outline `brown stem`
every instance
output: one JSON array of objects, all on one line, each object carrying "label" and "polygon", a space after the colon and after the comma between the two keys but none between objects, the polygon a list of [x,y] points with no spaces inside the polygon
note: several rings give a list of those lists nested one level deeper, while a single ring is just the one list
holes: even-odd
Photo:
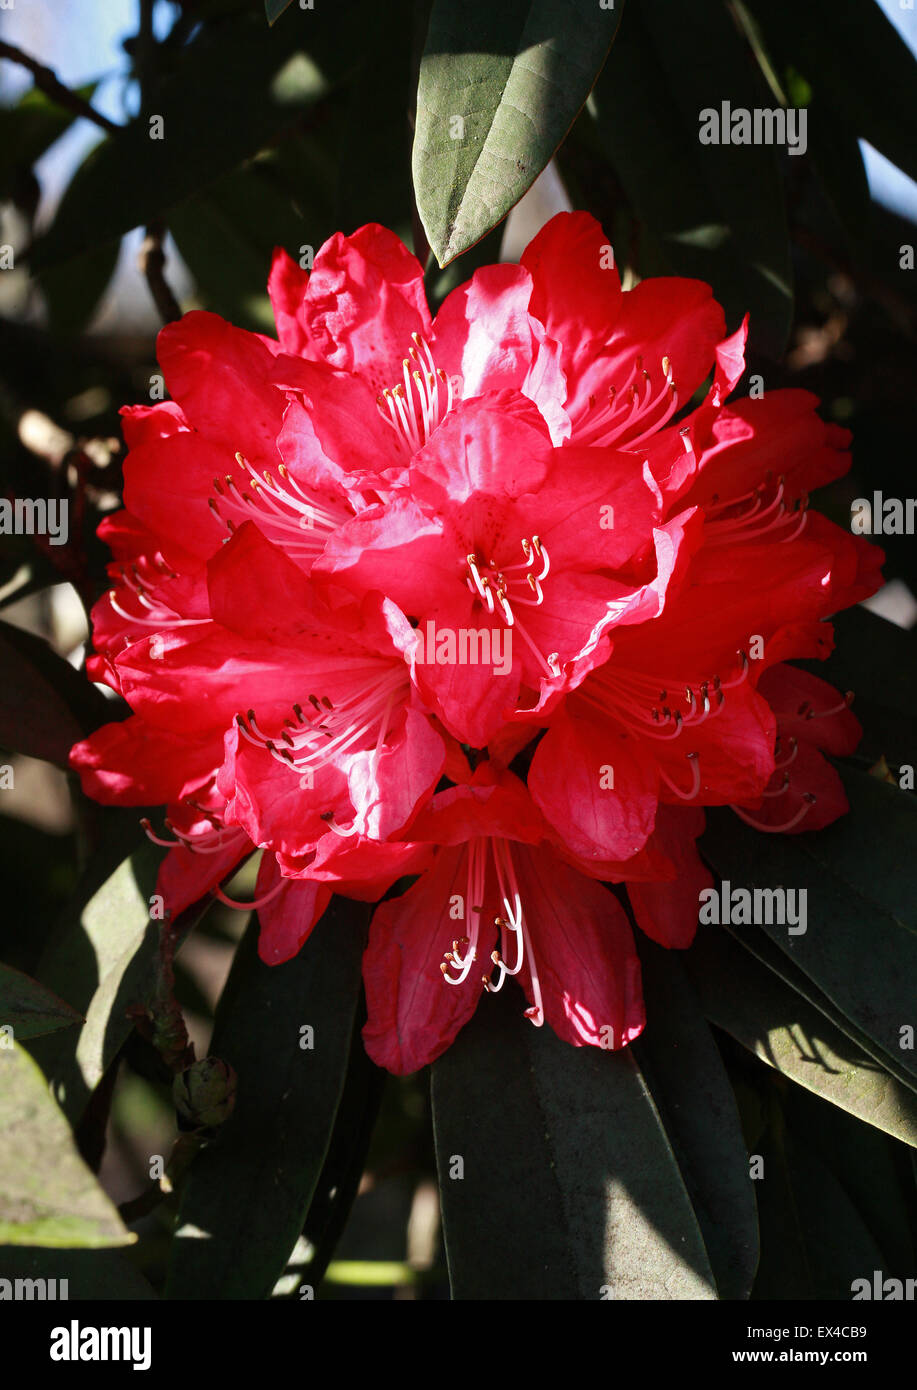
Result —
[{"label": "brown stem", "polygon": [[153,299],[164,323],[169,323],[182,317],[182,310],[164,275],[166,259],[163,247],[165,228],[160,221],[148,224],[138,258],[138,265],[141,272],[145,277]]},{"label": "brown stem", "polygon": [[176,1139],[166,1169],[166,1179],[153,1182],[135,1197],[119,1205],[118,1210],[125,1224],[129,1225],[148,1215],[164,1200],[169,1197],[181,1179],[204,1141],[198,1132],[181,1133]]},{"label": "brown stem", "polygon": [[52,70],[17,47],[0,40],[0,56],[25,68],[33,75],[35,86],[59,105],[91,121],[109,133],[116,133],[121,127],[99,112],[87,101],[62,83]]},{"label": "brown stem", "polygon": [[[164,220],[158,218],[147,225],[138,260],[140,271],[145,277],[153,299],[164,324],[174,321],[182,316],[181,308],[165,277],[166,258],[163,245],[167,229]],[[141,91],[141,108],[146,110],[150,108],[155,78],[156,48],[153,27],[153,0],[139,0],[139,24],[136,39],[135,72]]]}]

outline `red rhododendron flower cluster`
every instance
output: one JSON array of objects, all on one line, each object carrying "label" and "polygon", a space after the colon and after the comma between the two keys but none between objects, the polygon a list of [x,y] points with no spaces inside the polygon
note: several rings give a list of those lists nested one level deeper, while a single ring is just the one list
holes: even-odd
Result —
[{"label": "red rhododendron flower cluster", "polygon": [[[709,875],[695,848],[707,805],[729,805],[762,832],[815,830],[846,810],[840,780],[822,754],[852,751],[860,730],[843,697],[786,660],[827,656],[833,641],[827,617],[876,590],[881,553],[808,509],[808,493],[846,470],[848,433],[819,419],[809,393],[787,389],[726,404],[743,371],[746,327],[726,338],[723,312],[700,281],[653,279],[623,293],[600,227],[586,214],[562,214],[543,228],[518,265],[488,266],[452,293],[431,320],[419,264],[394,235],[376,224],[328,240],[308,274],[278,250],[269,279],[279,341],[237,329],[211,313],[193,312],[160,332],[158,353],[171,401],[126,409],[125,509],[103,522],[114,586],[95,608],[91,675],[122,694],[133,713],[74,747],[72,758],[88,793],[106,803],[168,806],[159,890],[173,914],[220,885],[255,847],[263,850],[256,893],[264,961],[280,963],[298,952],[334,892],[376,903],[365,960],[368,1052],[391,1071],[412,1071],[441,1054],[487,992],[514,974],[528,997],[527,1016],[573,1044],[622,1048],[644,1027],[638,956],[624,901],[641,929],[665,947],[688,947]],[[699,405],[690,404],[712,371],[712,385]]]}]

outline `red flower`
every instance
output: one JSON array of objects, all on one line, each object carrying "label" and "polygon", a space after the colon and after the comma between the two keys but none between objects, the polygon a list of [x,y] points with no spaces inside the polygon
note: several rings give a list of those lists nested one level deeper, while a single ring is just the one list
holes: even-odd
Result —
[{"label": "red flower", "polygon": [[411,827],[412,836],[438,845],[431,867],[404,895],[381,904],[374,915],[364,967],[368,1013],[363,1039],[374,1061],[396,1072],[410,1072],[440,1055],[472,1014],[482,993],[501,990],[508,975],[517,977],[530,1003],[525,1015],[538,1027],[545,1022],[571,1044],[620,1048],[640,1033],[644,1023],[639,964],[626,914],[611,892],[565,862],[552,843],[553,837],[517,778],[484,762],[468,782],[437,794]]},{"label": "red flower", "polygon": [[[623,894],[639,927],[664,946],[686,948],[696,928],[699,892],[712,881],[696,850],[705,805],[728,804],[762,831],[817,829],[846,809],[840,782],[824,755],[849,752],[859,733],[845,700],[786,662],[830,651],[829,616],[877,588],[879,552],[808,511],[808,492],[845,470],[847,433],[818,419],[814,398],[794,390],[724,405],[742,372],[746,324],[730,337],[708,287],[690,280],[650,280],[623,294],[600,227],[583,213],[555,217],[516,265],[481,269],[430,318],[419,264],[392,234],[375,225],[328,241],[309,276],[278,251],[270,277],[279,341],[240,331],[211,314],[193,313],[161,332],[158,352],[172,401],[125,411],[125,509],[102,524],[114,554],[112,590],[96,605],[90,673],[122,694],[133,712],[74,747],[72,759],[90,796],[123,805],[167,805],[160,889],[173,913],[220,886],[253,849],[264,850],[256,890],[262,958],[276,964],[297,952],[334,891],[375,903],[406,875],[418,881],[375,909],[365,963],[368,1051],[392,1071],[412,1070],[442,1053],[486,992],[515,977],[529,998],[528,1017],[574,1044],[621,1048],[643,1028],[639,968]],[[712,370],[712,386],[697,410],[680,412]]]}]

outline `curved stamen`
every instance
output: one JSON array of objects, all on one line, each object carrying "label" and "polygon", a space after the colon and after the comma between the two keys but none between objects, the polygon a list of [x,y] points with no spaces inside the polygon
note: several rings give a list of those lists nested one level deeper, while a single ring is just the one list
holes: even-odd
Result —
[{"label": "curved stamen", "polygon": [[315,558],[321,553],[330,534],[351,519],[352,512],[343,506],[336,506],[318,493],[312,494],[295,481],[284,464],[278,466],[279,484],[267,469],[259,474],[244,456],[237,452],[234,459],[245,477],[243,487],[230,472],[212,482],[216,496],[209,499],[208,504],[215,517],[232,533],[243,520],[254,519],[268,538],[282,546],[291,556],[302,559]]},{"label": "curved stamen", "polygon": [[693,800],[700,790],[701,780],[699,765],[699,756],[696,751],[686,755],[692,769],[692,786],[688,793],[676,786],[660,765],[659,772],[663,780],[672,792],[681,799],[687,801]]},{"label": "curved stamen", "polygon": [[[542,993],[509,844],[504,838],[478,838],[468,841],[466,902],[471,919],[470,934],[453,940],[451,950],[445,952],[440,968],[446,982],[455,986],[465,981],[476,959],[486,883],[487,855],[491,852],[503,914],[494,917],[493,922],[500,930],[500,948],[491,951],[490,960],[498,972],[496,980],[491,973],[482,975],[481,982],[485,992],[498,993],[508,977],[518,975],[527,961],[534,1003],[523,1012],[536,1027],[544,1023]],[[507,964],[507,935],[511,933],[515,943],[515,958],[513,965]]]},{"label": "curved stamen", "polygon": [[452,407],[454,396],[453,382],[435,363],[429,343],[419,333],[411,334],[413,345],[409,350],[409,356],[402,361],[402,380],[393,387],[384,389],[377,397],[377,405],[383,418],[394,430],[411,455],[425,445],[435,429]]},{"label": "curved stamen", "polygon": [[[380,679],[377,665],[367,664],[369,679],[336,706],[326,695],[320,700],[314,695],[308,696],[309,714],[299,702],[292,707],[293,718],[288,718],[279,734],[272,738],[260,727],[253,710],[235,716],[241,735],[250,743],[269,752],[273,758],[299,773],[314,773],[341,756],[362,739],[375,739],[370,768],[375,772],[389,728],[392,710],[400,697],[408,695],[409,683],[406,667],[392,670]],[[351,834],[353,830],[343,831],[335,826],[336,833]]]},{"label": "curved stamen", "polygon": [[[521,540],[524,561],[501,566],[494,559],[484,562],[475,551],[464,556],[465,568],[464,581],[469,590],[485,603],[490,615],[499,614],[506,626],[517,631],[533,654],[545,676],[555,679],[561,672],[557,653],[543,654],[520,621],[514,609],[521,607],[540,607],[545,600],[541,584],[550,571],[550,556],[538,535]],[[540,563],[539,573],[533,572],[536,562]]]},{"label": "curved stamen", "polygon": [[163,823],[174,838],[170,839],[156,835],[148,818],[144,817],[139,822],[146,836],[154,844],[167,849],[184,848],[194,853],[212,854],[221,852],[233,837],[233,830],[227,831],[218,823],[213,831],[191,836],[179,831],[167,817]]},{"label": "curved stamen", "polygon": [[847,691],[840,703],[826,710],[815,710],[806,702],[797,710],[797,717],[804,717],[807,721],[816,718],[830,717],[850,709],[853,703],[855,696],[853,691]]},{"label": "curved stamen", "polygon": [[253,901],[247,902],[241,902],[228,897],[217,885],[211,890],[213,894],[219,901],[232,908],[247,911],[255,910],[263,906],[279,894],[287,881],[281,878],[279,882],[269,891]]},{"label": "curved stamen", "polygon": [[802,821],[816,803],[817,799],[814,794],[808,792],[803,794],[803,800],[804,804],[796,814],[789,820],[779,825],[771,825],[758,821],[742,808],[732,804],[731,809],[746,823],[757,830],[768,833],[784,833],[791,830]]},{"label": "curved stamen", "polygon": [[[452,951],[446,953],[440,966],[445,982],[451,985],[460,985],[466,980],[477,956],[477,947],[485,885],[486,858],[482,841],[474,839],[468,842],[468,856],[466,870],[466,894],[464,899],[466,920],[470,919],[470,936],[453,941]],[[458,946],[465,946],[465,955],[459,959]],[[453,976],[450,972],[453,968],[458,970],[458,976]]]},{"label": "curved stamen", "polygon": [[[595,395],[589,397],[588,406],[574,427],[576,442],[586,444],[620,442],[630,448],[637,447],[654,434],[671,418],[678,406],[678,393],[673,376],[671,361],[667,355],[661,358],[662,375],[661,384],[654,386],[650,373],[644,369],[642,356],[634,359],[628,379],[618,387],[609,387],[605,398],[599,404]],[[637,434],[629,433],[639,426]]]},{"label": "curved stamen", "polygon": [[790,746],[790,755],[784,758],[780,756],[782,752],[782,746],[780,740],[778,740],[775,748],[775,770],[783,769],[793,763],[797,756],[799,747],[797,739],[792,735],[789,740]]}]

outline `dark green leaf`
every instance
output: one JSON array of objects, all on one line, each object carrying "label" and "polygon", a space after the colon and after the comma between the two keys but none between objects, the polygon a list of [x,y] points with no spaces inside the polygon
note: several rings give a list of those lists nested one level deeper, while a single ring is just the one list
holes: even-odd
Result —
[{"label": "dark green leaf", "polygon": [[639,941],[648,1026],[632,1048],[671,1143],[701,1229],[721,1299],[748,1298],[758,1260],[757,1213],[744,1142],[732,1087],[706,1020],[679,957],[645,940]]},{"label": "dark green leaf", "polygon": [[699,143],[701,111],[720,110],[723,100],[749,110],[773,105],[724,6],[686,6],[675,0],[653,0],[652,4],[629,8],[619,39],[597,84],[592,103],[604,147],[638,216],[657,243],[662,261],[650,268],[705,279],[724,306],[730,328],[749,310],[752,346],[775,357],[782,351],[789,331],[793,304],[791,263],[782,184],[772,146]]},{"label": "dark green leaf", "polygon": [[198,292],[206,306],[240,325],[264,332],[274,332],[274,319],[266,288],[273,247],[283,245],[298,261],[304,244],[315,250],[332,231],[333,182],[337,171],[326,150],[310,136],[300,135],[285,142],[283,146],[218,179],[202,192],[173,208],[168,222],[175,242],[196,281]]},{"label": "dark green leaf", "polygon": [[413,163],[415,197],[427,239],[442,268],[471,247],[507,214],[545,167],[584,104],[614,38],[623,6],[606,9],[591,0],[504,0],[499,6],[488,0],[435,0],[420,70]]},{"label": "dark green leaf", "polygon": [[0,1047],[0,1176],[0,1245],[79,1247],[117,1246],[132,1243],[135,1238],[124,1226],[117,1211],[77,1152],[68,1124],[49,1093],[47,1082],[35,1062],[18,1044]]},{"label": "dark green leaf", "polygon": [[[874,0],[850,0],[840,7],[831,0],[809,0],[802,6],[790,0],[745,0],[779,59],[791,64],[810,87],[815,99],[826,106],[826,120],[840,119],[842,128],[850,127],[910,176],[917,179],[917,119],[913,98],[917,68],[913,54]],[[826,37],[830,34],[830,54],[826,52]]]},{"label": "dark green leaf", "polygon": [[[850,1300],[852,1280],[882,1266],[882,1254],[858,1210],[834,1175],[793,1124],[789,1126],[776,1092],[770,1104],[769,1124],[758,1148],[763,1162],[763,1177],[756,1182],[762,1235],[761,1261],[754,1291],[755,1299],[821,1299]],[[819,1104],[800,1092],[814,1107]]]},{"label": "dark green leaf", "polygon": [[715,927],[702,927],[684,962],[709,1019],[773,1068],[834,1105],[911,1145],[917,1146],[917,1098],[809,1002],[745,950],[725,932]]},{"label": "dark green leaf", "polygon": [[120,241],[110,240],[63,265],[50,268],[36,279],[45,300],[51,330],[66,337],[78,334],[87,326],[114,273],[120,253]]},{"label": "dark green leaf", "polygon": [[269,24],[273,25],[289,6],[293,0],[265,0],[265,10],[267,19]]},{"label": "dark green leaf", "polygon": [[374,1065],[366,1053],[359,1029],[355,1028],[344,1088],[337,1113],[326,1158],[317,1182],[302,1233],[309,1250],[308,1255],[296,1269],[298,1285],[306,1283],[317,1289],[324,1275],[348,1218],[362,1178],[371,1137],[381,1102],[386,1073]]},{"label": "dark green leaf", "polygon": [[734,12],[771,87],[781,104],[790,107],[803,106],[807,108],[807,151],[845,235],[852,254],[862,262],[868,260],[871,216],[871,197],[862,155],[854,128],[849,125],[841,111],[828,107],[818,91],[813,92],[809,83],[796,72],[787,49],[772,53],[759,27],[742,1],[737,0]]},{"label": "dark green leaf", "polygon": [[[297,126],[351,61],[339,39],[340,14],[326,9],[311,16],[308,25],[288,25],[271,31],[255,13],[233,16],[184,50],[174,73],[162,82],[153,108],[140,114],[116,135],[108,137],[92,152],[68,187],[51,228],[36,246],[33,262],[38,270],[65,260],[150,221]],[[161,127],[150,122],[161,117]],[[163,138],[150,137],[160,130]]]},{"label": "dark green leaf", "polygon": [[[359,991],[366,908],[336,898],[296,959],[270,968],[256,956],[258,922],[254,918],[239,950],[218,1010],[210,1052],[232,1065],[239,1079],[235,1109],[215,1140],[197,1156],[186,1179],[167,1287],[170,1298],[268,1298],[301,1231],[328,1152],[336,1114],[343,1091]],[[302,1028],[313,1028],[313,1048],[301,1047]]]},{"label": "dark green leaf", "polygon": [[[0,108],[0,197],[4,200],[15,196],[17,172],[31,168],[50,146],[66,132],[76,119],[74,113],[58,105],[48,96],[33,86],[14,106]],[[89,101],[93,95],[95,83],[75,89],[78,95]]]},{"label": "dark green leaf", "polygon": [[832,1173],[858,1211],[883,1254],[882,1268],[889,1272],[913,1273],[915,1250],[907,1207],[909,1198],[901,1177],[909,1178],[907,1167],[897,1161],[908,1154],[886,1135],[839,1109],[818,1104],[808,1094],[789,1091],[784,1098],[784,1108],[788,1124],[795,1135],[800,1135]]},{"label": "dark green leaf", "polygon": [[482,1002],[473,1019],[432,1070],[432,1099],[446,1248],[454,1299],[714,1299],[714,1280],[695,1215],[665,1128],[631,1049],[616,1054],[593,1048],[574,1049],[545,1028],[535,1030],[522,1014],[521,996],[510,990]]},{"label": "dark green leaf", "polygon": [[[0,923],[0,955],[6,964],[34,977],[42,950],[53,924],[71,898],[79,878],[76,837],[72,834],[51,833],[10,815],[2,815],[0,819],[0,864],[6,897]],[[7,796],[6,804],[11,810],[14,799]]]},{"label": "dark green leaf", "polygon": [[67,1280],[66,1297],[71,1300],[153,1300],[156,1296],[151,1286],[127,1256],[116,1249],[99,1249],[91,1250],[36,1248],[24,1246],[5,1246],[2,1255],[2,1277],[9,1279],[53,1279],[58,1281],[55,1291],[59,1300],[65,1296],[60,1281]]},{"label": "dark green leaf", "polygon": [[833,617],[837,647],[825,662],[797,663],[844,691],[853,689],[855,696],[854,711],[864,727],[864,747],[873,758],[883,753],[895,768],[904,762],[917,767],[917,640],[913,634],[857,605]]},{"label": "dark green leaf", "polygon": [[10,750],[50,761],[66,769],[72,744],[113,716],[102,694],[40,638],[5,623],[0,623],[0,667],[4,674],[0,697],[0,744]]},{"label": "dark green leaf", "polygon": [[728,933],[751,953],[761,963],[813,1007],[837,1030],[856,1046],[858,1056],[865,1056],[868,1066],[876,1065],[909,1091],[917,1090],[917,1077],[901,1065],[900,1056],[893,1055],[879,1045],[875,1039],[858,1027],[772,939],[762,927],[728,928]]},{"label": "dark green leaf", "polygon": [[876,778],[846,770],[842,773],[851,805],[850,813],[817,834],[787,836],[761,835],[727,811],[710,812],[702,850],[719,874],[735,888],[784,888],[806,893],[806,931],[791,936],[786,925],[763,924],[768,935],[803,973],[810,977],[836,1007],[912,1075],[917,1075],[917,1060],[901,1029],[915,1024],[914,1011],[917,951],[917,801]]},{"label": "dark green leaf", "polygon": [[56,995],[32,978],[0,962],[0,1027],[12,1026],[15,1038],[23,1040],[68,1027],[82,1020],[82,1016]]},{"label": "dark green leaf", "polygon": [[72,1123],[76,1123],[88,1099],[132,1029],[125,1009],[139,998],[143,980],[154,959],[159,939],[160,923],[150,919],[150,900],[162,851],[146,842],[111,872],[108,854],[103,854],[91,869],[45,950],[36,974],[50,989],[65,990],[87,1021],[75,1039],[69,1033],[33,1043],[30,1048],[41,1064],[58,1099]]}]

